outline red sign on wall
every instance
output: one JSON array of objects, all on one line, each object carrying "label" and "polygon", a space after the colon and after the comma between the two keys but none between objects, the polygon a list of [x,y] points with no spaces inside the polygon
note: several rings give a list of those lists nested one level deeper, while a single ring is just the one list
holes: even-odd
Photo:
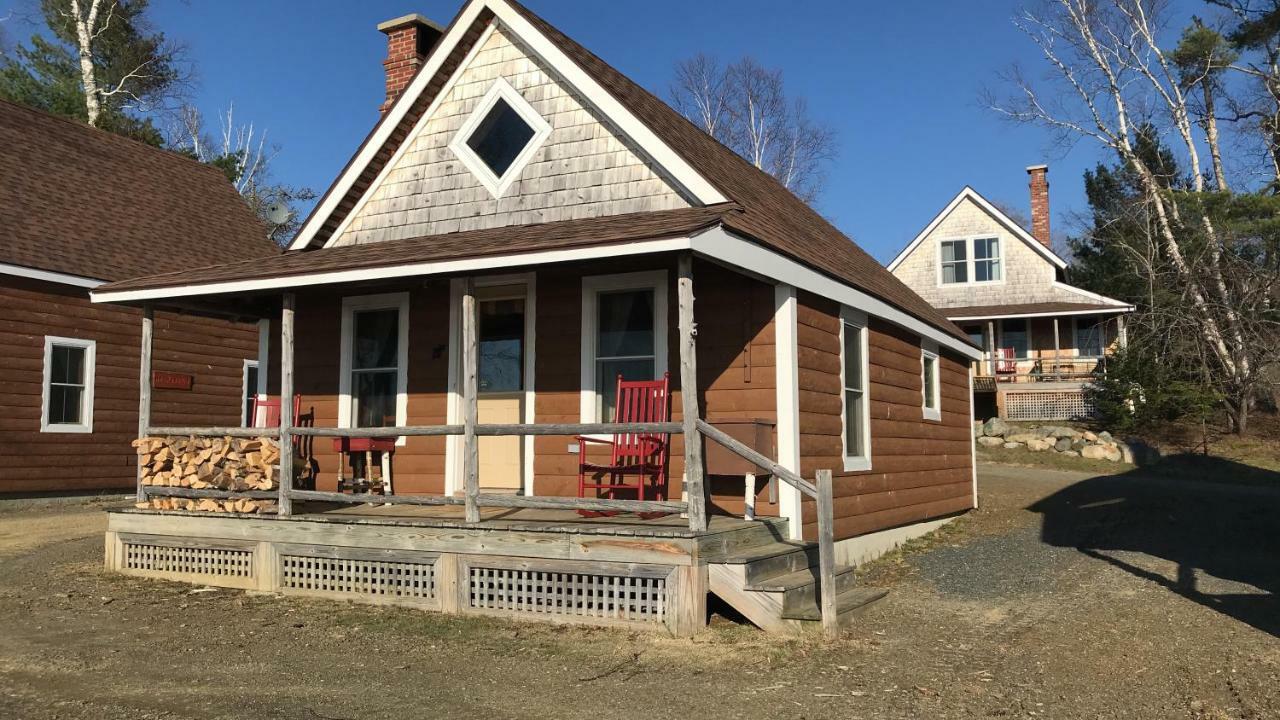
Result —
[{"label": "red sign on wall", "polygon": [[153,371],[152,378],[152,384],[154,389],[167,389],[187,391],[192,390],[194,379],[193,375],[181,373],[158,371]]}]

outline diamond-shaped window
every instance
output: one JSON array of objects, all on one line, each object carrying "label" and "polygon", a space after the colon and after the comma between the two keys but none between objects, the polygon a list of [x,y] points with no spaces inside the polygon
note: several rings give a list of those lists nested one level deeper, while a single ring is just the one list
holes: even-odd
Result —
[{"label": "diamond-shaped window", "polygon": [[517,177],[550,133],[550,126],[514,88],[500,77],[481,100],[450,143],[450,147],[468,168],[495,197],[500,197]]}]

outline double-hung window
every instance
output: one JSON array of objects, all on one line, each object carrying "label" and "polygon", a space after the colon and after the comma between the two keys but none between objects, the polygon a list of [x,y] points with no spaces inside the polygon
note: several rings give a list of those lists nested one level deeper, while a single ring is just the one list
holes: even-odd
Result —
[{"label": "double-hung window", "polygon": [[939,284],[944,285],[958,285],[988,283],[997,283],[1003,280],[1003,270],[1000,239],[996,237],[978,237],[974,238],[947,239],[939,242]]},{"label": "double-hung window", "polygon": [[941,283],[946,284],[963,284],[968,282],[967,242],[963,240],[946,240],[941,242],[940,250],[941,274]]},{"label": "double-hung window", "polygon": [[867,317],[861,313],[845,307],[842,311],[841,334],[842,433],[844,471],[870,470],[869,407]]},{"label": "double-hung window", "polygon": [[1104,348],[1105,324],[1097,318],[1078,318],[1076,322],[1076,342],[1078,354],[1082,357],[1090,358],[1102,356]]},{"label": "double-hung window", "polygon": [[974,272],[974,281],[979,283],[1000,281],[1002,277],[1002,271],[999,238],[975,238],[973,242]]},{"label": "double-hung window", "polygon": [[41,427],[41,432],[92,433],[92,428],[96,343],[91,340],[46,336],[44,348]]},{"label": "double-hung window", "polygon": [[659,378],[667,369],[666,272],[658,271],[583,278],[582,375],[582,417],[585,422],[608,422],[614,419],[617,380],[651,380]]},{"label": "double-hung window", "polygon": [[339,423],[340,427],[386,427],[406,424],[407,405],[408,295],[404,293],[385,295],[344,298],[343,304]]},{"label": "double-hung window", "polygon": [[940,399],[940,364],[937,346],[925,344],[922,348],[922,408],[924,420],[941,421]]}]

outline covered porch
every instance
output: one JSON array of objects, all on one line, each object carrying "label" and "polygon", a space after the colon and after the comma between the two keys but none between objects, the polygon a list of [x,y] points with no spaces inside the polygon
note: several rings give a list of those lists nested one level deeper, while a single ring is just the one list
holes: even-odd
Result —
[{"label": "covered porch", "polygon": [[[685,251],[635,254],[625,273],[603,272],[620,264],[589,257],[446,272],[225,291],[134,300],[144,308],[139,438],[266,439],[279,449],[276,487],[267,491],[150,484],[140,464],[137,509],[112,517],[107,566],[127,572],[210,582],[209,569],[242,586],[268,590],[334,592],[351,599],[415,603],[413,582],[429,582],[435,609],[446,611],[501,610],[559,620],[610,619],[660,624],[681,635],[693,631],[719,564],[744,557],[796,555],[779,570],[810,572],[810,616],[834,631],[838,613],[836,591],[847,588],[834,569],[830,471],[806,479],[776,463],[771,284]],[[150,424],[150,320],[157,307],[265,319],[264,397],[278,401],[272,423],[256,412],[257,427],[208,427],[195,414],[189,427],[161,427]],[[649,491],[577,490],[583,458],[608,462],[607,443],[629,433],[661,438],[669,455],[662,485]],[[662,421],[615,422],[614,379],[670,378],[669,413]],[[189,501],[238,499],[258,499],[266,512],[201,512]],[[650,615],[628,603],[661,577],[664,614]],[[817,544],[805,543],[796,533],[803,519],[818,520]],[[623,593],[627,603],[606,612],[599,593]],[[695,270],[700,312],[713,319],[699,328],[694,314]],[[490,592],[506,593],[496,606],[485,606]]]}]

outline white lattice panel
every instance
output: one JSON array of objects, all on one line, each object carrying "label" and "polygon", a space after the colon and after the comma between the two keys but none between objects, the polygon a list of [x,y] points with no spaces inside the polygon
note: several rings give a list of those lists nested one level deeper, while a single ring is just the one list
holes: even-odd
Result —
[{"label": "white lattice panel", "polygon": [[212,578],[251,578],[253,574],[253,552],[249,550],[226,549],[203,547],[171,546],[124,542],[123,569],[150,574],[179,574],[205,576]]},{"label": "white lattice panel", "polygon": [[637,577],[473,566],[469,568],[468,579],[469,607],[481,610],[495,610],[551,616],[605,618],[644,622],[663,622],[666,615],[666,579],[662,577]]},{"label": "white lattice panel", "polygon": [[1083,389],[1016,392],[1007,392],[1004,397],[1005,415],[1008,420],[1022,421],[1043,420],[1070,420],[1091,419],[1096,413],[1096,409]]},{"label": "white lattice panel", "polygon": [[426,601],[435,598],[434,564],[375,560],[281,555],[279,582],[282,589],[344,594],[368,598],[382,598]]}]

